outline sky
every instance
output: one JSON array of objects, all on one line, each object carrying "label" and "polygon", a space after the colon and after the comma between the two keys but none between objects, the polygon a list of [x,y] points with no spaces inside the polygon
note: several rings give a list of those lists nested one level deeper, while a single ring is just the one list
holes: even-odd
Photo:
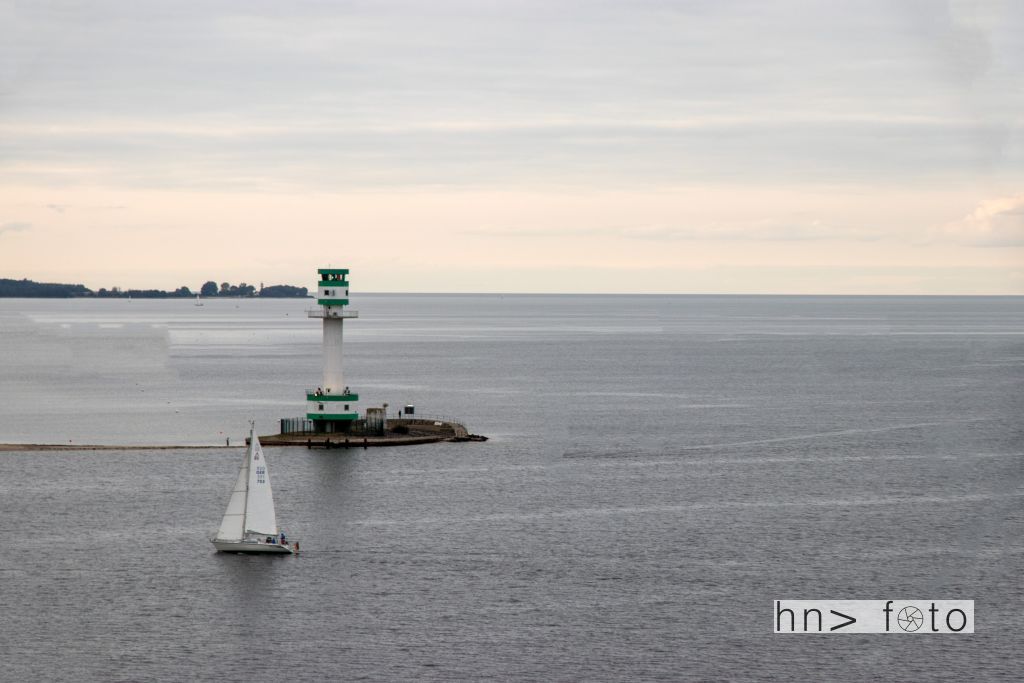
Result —
[{"label": "sky", "polygon": [[851,2],[488,0],[65,2],[0,0],[0,277],[124,288],[197,288],[206,280],[314,286],[318,266],[350,267],[352,291],[879,294],[1024,294],[1024,2],[855,1]]}]

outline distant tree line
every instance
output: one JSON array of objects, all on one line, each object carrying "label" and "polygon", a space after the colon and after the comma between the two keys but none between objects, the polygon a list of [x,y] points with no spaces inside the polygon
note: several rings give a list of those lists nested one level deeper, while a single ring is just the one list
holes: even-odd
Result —
[{"label": "distant tree line", "polygon": [[236,286],[226,282],[219,284],[213,281],[205,282],[197,293],[185,285],[172,291],[150,289],[145,290],[113,288],[101,288],[95,292],[80,284],[39,283],[26,279],[20,280],[4,279],[0,278],[0,297],[37,298],[41,297],[54,298],[88,297],[111,298],[186,298],[198,295],[205,297],[262,297],[266,298],[299,297],[308,297],[307,287],[298,287],[287,285],[277,285],[256,287],[243,282]]},{"label": "distant tree line", "polygon": [[0,297],[20,297],[65,298],[91,295],[91,291],[83,285],[77,284],[39,283],[25,279],[21,280],[5,279],[0,279]]}]

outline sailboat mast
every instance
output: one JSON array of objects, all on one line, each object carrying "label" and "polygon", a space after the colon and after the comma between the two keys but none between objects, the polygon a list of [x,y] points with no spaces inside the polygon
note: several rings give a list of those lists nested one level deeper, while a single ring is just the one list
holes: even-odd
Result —
[{"label": "sailboat mast", "polygon": [[247,474],[245,478],[246,482],[245,495],[245,504],[243,508],[242,525],[242,538],[244,539],[246,536],[248,512],[249,488],[249,483],[248,470],[251,466],[250,458],[252,457],[249,449],[246,450],[246,463],[245,465]]},{"label": "sailboat mast", "polygon": [[253,442],[254,430],[254,423],[251,423],[249,445],[246,451],[246,460],[245,464],[246,472],[245,503],[243,512],[242,527],[242,539],[246,537],[248,526],[247,527],[248,517],[250,480],[249,471],[252,466],[252,455],[255,447]]}]

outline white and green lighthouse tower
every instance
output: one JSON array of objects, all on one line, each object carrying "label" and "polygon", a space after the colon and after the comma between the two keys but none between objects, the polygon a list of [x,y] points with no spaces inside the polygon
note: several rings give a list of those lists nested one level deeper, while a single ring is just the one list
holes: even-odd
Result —
[{"label": "white and green lighthouse tower", "polygon": [[307,418],[313,421],[316,433],[348,432],[354,420],[358,419],[358,394],[352,392],[344,382],[342,361],[343,328],[345,319],[358,318],[358,311],[347,310],[349,286],[348,269],[320,268],[318,274],[317,302],[320,308],[308,311],[309,318],[323,318],[323,384],[315,389],[307,390]]}]

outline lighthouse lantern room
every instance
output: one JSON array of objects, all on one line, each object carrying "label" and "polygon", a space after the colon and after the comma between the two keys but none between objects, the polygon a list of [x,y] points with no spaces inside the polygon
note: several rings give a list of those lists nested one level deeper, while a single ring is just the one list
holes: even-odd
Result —
[{"label": "lighthouse lantern room", "polygon": [[320,268],[318,274],[317,304],[321,307],[308,311],[309,318],[323,318],[323,357],[324,365],[322,386],[307,391],[307,418],[312,421],[317,432],[329,433],[349,431],[354,420],[358,419],[358,394],[352,392],[344,382],[342,363],[343,326],[346,319],[358,317],[358,312],[347,309],[349,288],[348,269]]}]

